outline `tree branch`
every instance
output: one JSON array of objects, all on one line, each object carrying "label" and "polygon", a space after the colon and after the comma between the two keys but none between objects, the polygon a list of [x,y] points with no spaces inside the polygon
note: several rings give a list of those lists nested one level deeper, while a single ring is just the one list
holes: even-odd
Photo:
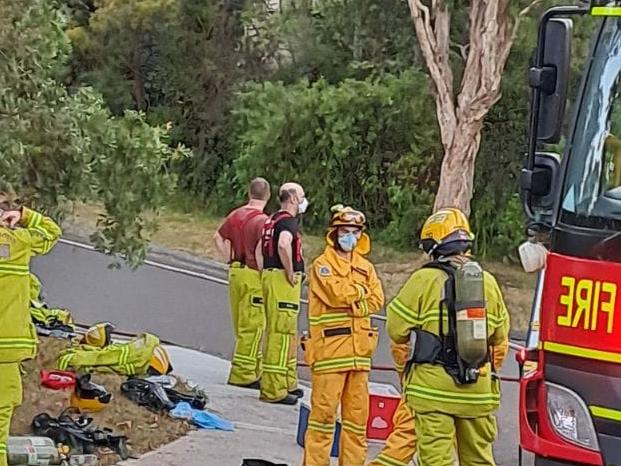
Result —
[{"label": "tree branch", "polygon": [[518,14],[513,25],[511,37],[511,42],[514,42],[517,38],[520,23],[523,18],[528,15],[533,8],[539,4],[543,2],[543,0],[532,0],[530,4],[521,10]]},{"label": "tree branch", "polygon": [[450,41],[450,46],[455,48],[460,51],[459,52],[460,57],[465,61],[467,60],[468,52],[469,48],[469,44],[460,44],[456,42],[452,41]]},{"label": "tree branch", "polygon": [[429,8],[420,0],[408,0],[412,17],[414,23],[419,45],[431,79],[435,88],[436,108],[442,141],[445,148],[449,146],[453,136],[453,130],[456,122],[453,83],[453,74],[449,60],[450,28],[450,15],[446,3],[442,0],[433,0]]}]

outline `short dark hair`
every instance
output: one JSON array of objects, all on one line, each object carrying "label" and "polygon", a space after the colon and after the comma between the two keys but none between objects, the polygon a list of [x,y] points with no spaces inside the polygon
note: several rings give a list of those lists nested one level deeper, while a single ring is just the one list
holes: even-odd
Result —
[{"label": "short dark hair", "polygon": [[250,183],[248,190],[249,197],[252,199],[261,200],[268,200],[271,194],[271,188],[269,182],[265,179],[261,177],[258,177],[253,179]]}]

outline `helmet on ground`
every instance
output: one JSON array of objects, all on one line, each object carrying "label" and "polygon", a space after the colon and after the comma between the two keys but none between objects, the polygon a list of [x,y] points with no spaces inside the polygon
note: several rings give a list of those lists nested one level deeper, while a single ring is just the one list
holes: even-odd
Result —
[{"label": "helmet on ground", "polygon": [[80,412],[99,412],[112,400],[112,394],[101,385],[96,384],[92,382],[90,374],[77,375],[75,389],[70,398],[70,406],[76,409]]},{"label": "helmet on ground", "polygon": [[107,346],[111,343],[111,335],[115,328],[115,326],[108,322],[102,322],[94,325],[89,328],[85,333],[81,342],[87,345],[96,347],[103,348]]},{"label": "helmet on ground", "polygon": [[[349,206],[344,206],[340,203],[331,207],[332,214],[329,227],[326,238],[327,242],[330,246],[335,247],[337,243],[337,231],[339,227],[353,227],[358,228],[363,232],[366,228],[366,217],[363,212],[356,210]],[[369,253],[371,248],[371,242],[369,237],[366,233],[362,233],[358,241],[354,250],[360,254],[364,255]]]},{"label": "helmet on ground", "polygon": [[472,246],[472,242],[474,238],[467,218],[463,212],[455,208],[443,208],[432,215],[426,220],[421,230],[420,241],[421,248],[428,254],[435,256],[448,256],[467,252]]},{"label": "helmet on ground", "polygon": [[148,373],[154,375],[165,375],[169,374],[172,370],[172,366],[171,362],[170,357],[167,351],[162,345],[159,345],[154,348],[149,364]]}]

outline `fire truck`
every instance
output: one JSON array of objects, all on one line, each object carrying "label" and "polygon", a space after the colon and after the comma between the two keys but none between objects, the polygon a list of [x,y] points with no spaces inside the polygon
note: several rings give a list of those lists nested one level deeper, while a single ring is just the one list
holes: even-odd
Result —
[{"label": "fire truck", "polygon": [[[539,27],[537,50],[529,74],[529,83],[532,90],[528,153],[520,181],[523,204],[529,221],[529,231],[546,245],[545,265],[540,273],[527,347],[517,356],[521,366],[519,409],[520,448],[535,454],[535,466],[596,465],[621,466],[621,1],[600,1],[551,8],[543,14]],[[573,102],[571,122],[567,125],[564,118],[571,71],[573,22],[578,15],[591,15],[597,24],[593,45],[585,64],[576,98]],[[562,131],[566,137],[562,156],[540,150],[560,142]]]}]

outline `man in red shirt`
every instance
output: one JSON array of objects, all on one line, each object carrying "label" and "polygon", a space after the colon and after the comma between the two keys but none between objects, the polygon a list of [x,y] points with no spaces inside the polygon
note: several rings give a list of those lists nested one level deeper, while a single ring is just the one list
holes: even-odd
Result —
[{"label": "man in red shirt", "polygon": [[271,194],[269,183],[263,178],[254,178],[248,188],[249,203],[232,211],[227,217],[214,236],[215,246],[221,256],[229,265],[229,292],[233,329],[236,341],[231,370],[228,383],[253,389],[259,389],[262,370],[261,344],[266,322],[262,293],[260,271],[263,265],[260,240],[263,226],[268,216],[263,212]]}]

